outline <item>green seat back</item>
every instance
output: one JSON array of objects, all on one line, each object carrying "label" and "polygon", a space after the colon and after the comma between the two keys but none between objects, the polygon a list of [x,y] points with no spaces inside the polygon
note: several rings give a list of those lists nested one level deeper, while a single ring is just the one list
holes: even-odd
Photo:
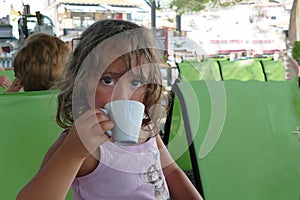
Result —
[{"label": "green seat back", "polygon": [[56,123],[55,118],[57,103],[57,91],[53,90],[47,90],[49,91],[28,92],[4,94],[0,94],[0,127],[1,131],[0,150],[1,159],[0,172],[1,182],[0,186],[1,190],[1,199],[15,199],[16,195],[23,186],[30,181],[39,169],[43,158],[47,150],[54,142],[62,130]]},{"label": "green seat back", "polygon": [[173,157],[180,168],[186,172],[188,172],[192,171],[192,167],[187,143],[183,120],[181,112],[180,104],[176,95],[174,101],[174,106],[172,110],[172,117],[171,124],[166,125],[166,126],[170,126],[170,129],[168,133],[170,135],[163,137],[164,141],[168,146],[168,148]]},{"label": "green seat back", "polygon": [[271,60],[263,60],[262,63],[264,67],[268,80],[274,80],[281,81],[285,80],[285,70],[283,66],[284,66],[282,60],[275,61]]},{"label": "green seat back", "polygon": [[[192,170],[188,146],[193,141],[195,155],[190,155],[196,159],[201,182],[205,200],[234,200],[239,199],[248,200],[268,200],[299,199],[300,191],[300,146],[299,135],[293,132],[298,124],[298,118],[294,104],[299,104],[298,88],[296,81],[243,81],[231,80],[222,82],[210,81],[182,81],[175,87],[176,97],[173,110],[168,147],[170,152],[182,169],[187,170]],[[192,140],[187,140],[187,136]]]},{"label": "green seat back", "polygon": [[12,81],[15,79],[14,70],[10,69],[11,70],[0,71],[0,76],[6,76],[7,77]]},{"label": "green seat back", "polygon": [[215,81],[224,80],[239,80],[244,81],[253,80],[257,80],[261,81],[270,80],[282,81],[285,80],[285,71],[282,60],[275,61],[268,59],[252,59],[248,59],[231,61],[223,59],[206,59],[202,62],[187,60],[179,64],[181,79],[186,81],[203,80],[217,80]]},{"label": "green seat back", "polygon": [[211,59],[207,59],[202,62],[187,60],[183,61],[185,62],[179,63],[180,73],[182,79],[187,81],[200,80],[221,80],[219,69],[216,61],[215,61]]},{"label": "green seat back", "polygon": [[243,81],[254,80],[265,81],[264,76],[261,65],[259,61],[260,60],[249,59],[245,59],[247,60],[226,61],[220,61],[223,78],[225,80],[239,80]]}]

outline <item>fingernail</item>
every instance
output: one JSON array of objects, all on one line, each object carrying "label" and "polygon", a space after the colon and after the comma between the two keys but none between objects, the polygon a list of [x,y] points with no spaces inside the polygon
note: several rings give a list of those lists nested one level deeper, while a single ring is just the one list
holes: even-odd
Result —
[{"label": "fingernail", "polygon": [[105,112],[103,113],[107,114],[107,111],[106,110],[102,108],[98,108],[97,110],[96,108],[96,113],[100,113]]},{"label": "fingernail", "polygon": [[106,110],[102,108],[98,108],[107,115],[108,114],[107,110]]}]

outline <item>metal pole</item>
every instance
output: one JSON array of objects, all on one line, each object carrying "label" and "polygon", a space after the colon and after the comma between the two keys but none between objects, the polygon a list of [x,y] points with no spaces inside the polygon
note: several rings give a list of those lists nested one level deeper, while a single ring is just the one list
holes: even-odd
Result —
[{"label": "metal pole", "polygon": [[176,18],[176,31],[182,32],[181,31],[181,15],[178,15],[177,13]]},{"label": "metal pole", "polygon": [[152,28],[156,28],[156,5],[155,0],[151,0],[151,26]]}]

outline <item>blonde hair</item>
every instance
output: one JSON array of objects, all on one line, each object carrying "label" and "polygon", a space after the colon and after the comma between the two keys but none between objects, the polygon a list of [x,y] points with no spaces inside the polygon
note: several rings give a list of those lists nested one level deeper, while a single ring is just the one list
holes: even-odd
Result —
[{"label": "blonde hair", "polygon": [[67,62],[68,59],[71,52],[70,48],[68,48],[67,44],[55,36],[44,33],[35,33],[30,36],[26,39],[25,44],[18,52],[15,57],[13,66],[16,77],[20,79],[23,85],[24,91],[29,91],[46,90],[51,89],[54,84],[55,79],[61,74],[63,68]]}]

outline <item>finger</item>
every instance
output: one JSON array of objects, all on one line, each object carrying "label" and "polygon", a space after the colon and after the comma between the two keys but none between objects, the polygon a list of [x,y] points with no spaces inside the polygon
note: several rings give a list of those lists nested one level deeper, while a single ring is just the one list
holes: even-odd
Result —
[{"label": "finger", "polygon": [[102,128],[102,129],[106,131],[109,130],[113,129],[115,125],[113,121],[103,121],[105,122],[101,122],[100,125]]},{"label": "finger", "polygon": [[114,129],[114,122],[109,120],[107,121],[102,121],[97,124],[96,124],[91,128],[98,129],[98,132],[106,133],[105,132],[112,129],[113,127]]},{"label": "finger", "polygon": [[97,111],[92,109],[90,109],[81,116],[80,117],[78,120],[81,124],[83,124],[88,127],[92,127],[98,124],[103,121],[109,121],[109,119],[107,115],[103,112],[98,110]]},{"label": "finger", "polygon": [[5,82],[6,86],[10,86],[11,85],[10,82]]},{"label": "finger", "polygon": [[3,85],[6,89],[10,86],[10,82],[5,81],[3,84]]},{"label": "finger", "polygon": [[11,85],[11,82],[9,78],[8,78],[4,81],[7,83],[10,85]]},{"label": "finger", "polygon": [[102,112],[101,109],[90,109],[88,110],[84,113],[81,115],[81,118],[84,120],[88,120],[91,116],[92,118],[95,114],[99,113],[103,113],[104,114],[103,110]]},{"label": "finger", "polygon": [[[99,126],[94,129],[97,133],[96,133],[97,135],[95,136],[99,138],[99,143],[100,145],[104,143],[104,142],[108,140],[112,141],[111,136],[106,133],[106,131],[112,129],[114,125],[113,124],[112,122],[102,122],[103,130],[99,132],[100,129]],[[106,129],[108,130],[105,130]]]},{"label": "finger", "polygon": [[11,83],[10,85],[10,82],[5,82],[6,87],[10,87]]},{"label": "finger", "polygon": [[76,120],[76,121],[81,123],[85,123],[85,121],[89,120],[89,118],[93,117],[95,115],[95,111],[94,111],[91,109],[90,109],[86,111],[79,116]]},{"label": "finger", "polygon": [[108,138],[110,137],[106,134],[104,129],[102,129],[102,128],[99,124],[94,126],[91,128],[91,129],[94,135],[94,136],[98,136],[106,138]]},{"label": "finger", "polygon": [[91,117],[89,121],[85,122],[87,123],[87,126],[91,126],[92,127],[101,125],[100,126],[102,127],[100,128],[104,130],[104,132],[114,125],[114,124],[108,117],[108,116],[102,113],[98,113],[94,116],[96,117]]}]

